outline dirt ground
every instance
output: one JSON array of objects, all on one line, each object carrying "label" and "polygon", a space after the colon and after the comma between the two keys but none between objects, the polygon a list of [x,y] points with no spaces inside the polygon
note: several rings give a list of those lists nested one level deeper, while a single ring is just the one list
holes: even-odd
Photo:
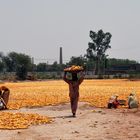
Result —
[{"label": "dirt ground", "polygon": [[23,108],[19,110],[9,110],[12,112],[18,112],[37,113],[39,114],[48,116],[53,117],[53,122],[49,124],[36,126],[31,126],[27,129],[9,130],[0,130],[0,140],[140,140],[140,110],[138,109],[134,109],[130,110],[125,108],[117,109],[111,109],[99,108],[91,107],[88,103],[80,102],[79,101],[79,105],[76,119],[71,116],[70,104],[69,103],[56,106],[49,106],[38,108]]}]

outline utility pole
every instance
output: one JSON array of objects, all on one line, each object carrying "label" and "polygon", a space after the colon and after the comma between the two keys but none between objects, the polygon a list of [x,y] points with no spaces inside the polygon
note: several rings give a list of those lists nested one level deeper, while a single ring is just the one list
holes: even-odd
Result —
[{"label": "utility pole", "polygon": [[60,53],[59,64],[62,65],[63,63],[63,58],[62,51],[62,47],[60,47]]}]

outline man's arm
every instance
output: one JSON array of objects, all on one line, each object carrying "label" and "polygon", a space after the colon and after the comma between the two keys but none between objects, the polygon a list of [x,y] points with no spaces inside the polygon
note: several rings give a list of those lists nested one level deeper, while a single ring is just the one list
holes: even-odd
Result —
[{"label": "man's arm", "polygon": [[66,77],[67,72],[64,72],[63,80],[67,83],[69,84],[69,81]]},{"label": "man's arm", "polygon": [[82,72],[80,74],[79,85],[83,82],[85,74]]}]

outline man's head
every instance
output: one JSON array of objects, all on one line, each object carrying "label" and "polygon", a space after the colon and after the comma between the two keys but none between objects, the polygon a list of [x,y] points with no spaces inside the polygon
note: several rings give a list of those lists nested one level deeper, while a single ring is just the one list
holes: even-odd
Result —
[{"label": "man's head", "polygon": [[129,97],[130,96],[135,96],[135,93],[130,93]]},{"label": "man's head", "polygon": [[5,86],[1,86],[1,90],[5,90],[7,88]]},{"label": "man's head", "polygon": [[72,73],[72,81],[77,81],[78,80],[77,73]]}]

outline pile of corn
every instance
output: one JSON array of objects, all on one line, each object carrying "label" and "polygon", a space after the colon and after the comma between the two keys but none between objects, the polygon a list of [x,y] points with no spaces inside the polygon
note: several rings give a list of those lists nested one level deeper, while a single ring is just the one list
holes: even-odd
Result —
[{"label": "pile of corn", "polygon": [[[10,98],[8,104],[8,108],[11,109],[18,109],[22,107],[42,106],[51,105],[67,102],[69,102],[69,93],[68,84],[61,80],[57,80],[53,81],[34,82],[8,83],[3,84],[8,87],[10,90]],[[128,95],[132,92],[135,91],[139,101],[140,103],[140,82],[138,81],[130,81],[125,79],[123,80],[119,79],[117,80],[84,80],[84,81],[80,86],[80,101],[84,101],[88,102],[92,105],[98,107],[103,107],[107,106],[108,99],[109,99],[111,95],[118,94],[119,98],[117,99],[122,99],[127,100]],[[0,128],[3,129],[9,129],[26,128],[31,125],[33,124],[37,124],[50,122],[50,119],[47,117],[42,117],[36,114],[13,113],[4,112],[0,112]]]},{"label": "pile of corn", "polygon": [[72,72],[75,71],[82,71],[83,69],[83,67],[81,66],[72,65],[71,67],[67,68],[64,69],[64,71]]},{"label": "pile of corn", "polygon": [[18,113],[2,112],[0,112],[0,129],[23,129],[27,128],[31,125],[45,124],[50,122],[51,120],[51,119],[45,116],[41,116],[38,114],[32,114]]}]

